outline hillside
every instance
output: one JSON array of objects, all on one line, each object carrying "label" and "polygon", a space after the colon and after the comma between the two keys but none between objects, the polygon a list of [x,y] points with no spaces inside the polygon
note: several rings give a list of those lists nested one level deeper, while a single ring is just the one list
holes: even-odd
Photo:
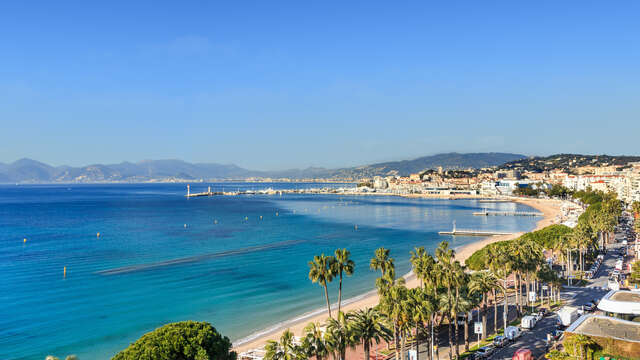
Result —
[{"label": "hillside", "polygon": [[147,160],[135,163],[127,162],[116,164],[96,164],[79,167],[63,166],[55,167],[30,159],[22,159],[10,164],[0,164],[0,183],[4,183],[97,182],[135,182],[185,180],[222,180],[256,178],[279,178],[300,179],[304,178],[345,179],[357,179],[374,176],[399,175],[403,176],[429,169],[434,169],[440,166],[446,169],[455,169],[478,168],[497,166],[506,162],[524,158],[524,155],[501,153],[447,153],[422,157],[411,160],[388,162],[350,168],[332,169],[313,167],[280,171],[254,171],[245,169],[232,164],[200,163],[191,163],[180,160]]},{"label": "hillside", "polygon": [[558,169],[566,171],[572,168],[587,166],[607,166],[616,165],[623,166],[630,162],[636,162],[640,161],[640,156],[628,156],[622,155],[618,156],[608,155],[592,155],[570,154],[557,154],[545,157],[534,157],[507,162],[500,166],[501,169],[518,169],[528,171],[537,172],[548,171]]},{"label": "hillside", "polygon": [[489,167],[498,166],[511,161],[524,159],[527,157],[521,154],[501,153],[444,153],[428,156],[426,156],[411,160],[397,161],[380,163],[359,167],[335,170],[334,176],[341,177],[352,177],[356,178],[365,177],[394,175],[407,176],[412,173],[417,173],[429,169],[434,169],[441,166],[444,169],[463,169],[472,168],[477,169]]}]

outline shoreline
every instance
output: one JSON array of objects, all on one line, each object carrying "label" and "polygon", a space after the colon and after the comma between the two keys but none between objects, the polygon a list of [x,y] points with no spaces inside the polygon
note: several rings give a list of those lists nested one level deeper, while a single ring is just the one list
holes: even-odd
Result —
[{"label": "shoreline", "polygon": [[[269,340],[276,340],[284,330],[289,329],[297,336],[301,335],[305,326],[310,322],[323,322],[327,319],[326,308],[322,307],[311,311],[291,319],[288,319],[255,332],[248,336],[237,340],[233,342],[233,350],[239,353],[262,347]],[[509,198],[510,201],[530,206],[541,212],[544,216],[536,224],[535,228],[529,231],[535,231],[557,222],[557,219],[561,212],[560,208],[563,201],[556,200],[521,198]],[[461,264],[476,251],[493,242],[514,239],[527,232],[519,232],[514,234],[486,237],[456,249],[456,258]],[[379,299],[375,289],[343,301],[342,310],[345,312],[375,306]],[[406,281],[407,288],[412,288],[418,286],[418,281],[411,271],[403,276]]]}]

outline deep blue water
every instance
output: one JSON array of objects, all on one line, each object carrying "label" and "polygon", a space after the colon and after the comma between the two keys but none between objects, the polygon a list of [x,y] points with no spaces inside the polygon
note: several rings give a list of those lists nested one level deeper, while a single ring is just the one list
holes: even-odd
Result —
[{"label": "deep blue water", "polygon": [[[475,217],[470,214],[482,208],[531,210],[526,206],[509,203],[482,204],[472,200],[429,200],[374,196],[307,195],[210,197],[186,199],[184,184],[122,185],[66,185],[0,186],[0,359],[43,359],[48,354],[63,356],[76,353],[82,359],[108,359],[146,332],[166,323],[190,319],[209,322],[233,340],[245,337],[256,331],[324,305],[323,290],[308,280],[308,262],[315,255],[342,247],[349,248],[356,263],[355,275],[345,280],[343,297],[351,297],[372,289],[377,274],[367,267],[376,247],[390,247],[400,275],[409,270],[409,251],[418,245],[431,250],[445,238],[436,232],[450,229],[454,218],[460,228],[512,231],[531,230],[537,219],[525,217]],[[224,190],[309,187],[317,184],[227,184]],[[478,238],[456,237],[451,246],[458,247]],[[192,185],[192,191],[205,190],[208,184]],[[221,189],[223,184],[212,184],[214,189]],[[335,300],[337,292],[333,287],[331,293]]]}]

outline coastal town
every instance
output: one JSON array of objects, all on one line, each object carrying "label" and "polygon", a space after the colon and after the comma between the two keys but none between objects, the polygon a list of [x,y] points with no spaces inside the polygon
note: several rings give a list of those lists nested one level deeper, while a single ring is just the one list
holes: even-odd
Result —
[{"label": "coastal town", "polygon": [[[419,247],[411,254],[413,272],[397,280],[393,272],[393,261],[386,249],[377,249],[370,268],[382,269],[382,275],[376,283],[377,293],[343,307],[344,314],[338,310],[338,320],[331,319],[331,308],[327,314],[302,319],[284,326],[238,347],[240,360],[281,359],[278,354],[290,352],[296,359],[309,358],[324,358],[336,350],[338,359],[515,359],[634,359],[640,357],[640,290],[640,248],[638,244],[640,203],[620,201],[615,192],[596,190],[587,185],[585,190],[569,190],[561,198],[551,199],[545,192],[535,199],[526,198],[527,203],[546,215],[534,232],[490,239],[453,251],[444,240],[432,256]],[[333,257],[316,257],[311,264],[310,280],[317,279],[319,266],[325,289],[334,265],[348,262],[348,250],[342,249]],[[382,327],[373,335],[361,335],[365,315]],[[462,294],[449,299],[447,290],[454,283],[462,287]],[[509,201],[521,201],[522,197],[509,196]],[[343,341],[338,349],[333,341]]]}]

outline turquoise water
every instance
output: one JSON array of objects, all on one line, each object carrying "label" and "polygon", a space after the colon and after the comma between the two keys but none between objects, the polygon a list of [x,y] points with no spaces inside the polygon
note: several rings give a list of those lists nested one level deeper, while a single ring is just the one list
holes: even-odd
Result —
[{"label": "turquoise water", "polygon": [[[483,208],[506,210],[532,210],[526,206],[509,203],[482,204],[472,200],[430,200],[375,196],[301,195],[184,198],[185,186],[180,184],[114,185],[0,186],[0,359],[43,359],[48,353],[62,356],[73,353],[84,359],[108,359],[143,334],[165,323],[190,319],[209,322],[233,340],[242,339],[261,329],[324,306],[323,290],[308,280],[308,262],[314,255],[341,247],[349,248],[356,263],[355,275],[345,280],[343,297],[349,298],[372,289],[377,274],[368,269],[368,263],[376,247],[384,246],[391,249],[399,274],[409,271],[409,252],[415,245],[432,249],[445,238],[436,232],[450,229],[454,218],[459,228],[511,231],[531,230],[537,219],[525,217],[475,217],[470,214]],[[243,189],[313,187],[318,184],[227,184],[225,190]],[[478,239],[457,236],[451,246],[457,247]],[[192,185],[192,191],[205,190],[208,184]],[[214,190],[222,189],[223,184],[211,184]],[[335,301],[338,291],[330,290]]]}]

